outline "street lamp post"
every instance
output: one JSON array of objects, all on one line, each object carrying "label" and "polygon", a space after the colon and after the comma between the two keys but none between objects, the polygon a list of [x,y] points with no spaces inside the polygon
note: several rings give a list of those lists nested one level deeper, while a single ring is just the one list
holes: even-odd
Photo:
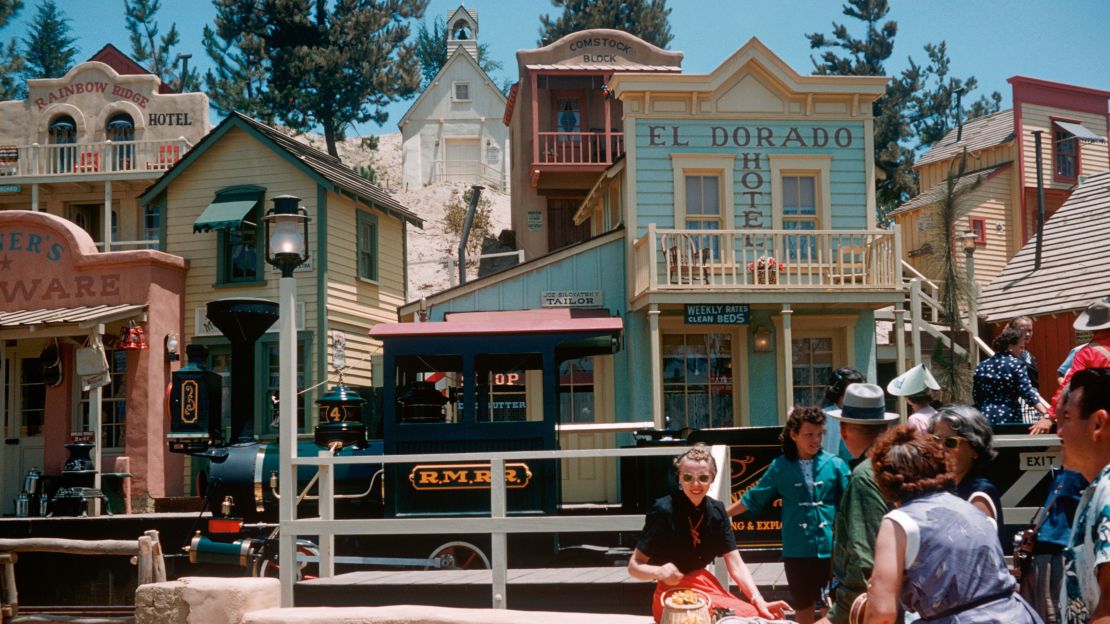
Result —
[{"label": "street lamp post", "polygon": [[282,607],[293,607],[293,589],[296,571],[296,534],[288,526],[295,519],[297,483],[295,467],[291,461],[296,457],[297,349],[295,314],[296,306],[296,283],[293,271],[308,259],[308,215],[297,197],[282,195],[273,198],[274,207],[264,216],[267,232],[267,262],[282,271],[279,286],[279,486],[284,495],[279,501],[279,550],[281,598]]},{"label": "street lamp post", "polygon": [[966,258],[966,264],[969,286],[968,319],[969,343],[969,353],[973,367],[979,363],[978,331],[977,304],[978,290],[975,275],[974,257],[978,236],[974,231],[967,230],[960,236]]}]

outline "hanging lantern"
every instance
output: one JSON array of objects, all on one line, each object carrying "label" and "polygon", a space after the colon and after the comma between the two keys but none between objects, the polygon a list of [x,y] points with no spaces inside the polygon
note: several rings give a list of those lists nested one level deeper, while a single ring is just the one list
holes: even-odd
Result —
[{"label": "hanging lantern", "polygon": [[319,420],[314,432],[314,441],[318,446],[328,447],[363,446],[366,440],[366,426],[361,420],[361,408],[367,401],[351,388],[340,382],[316,402],[319,407]]},{"label": "hanging lantern", "polygon": [[132,321],[122,328],[116,344],[116,349],[127,350],[139,350],[148,348],[148,344],[143,331],[142,327],[133,321]]}]

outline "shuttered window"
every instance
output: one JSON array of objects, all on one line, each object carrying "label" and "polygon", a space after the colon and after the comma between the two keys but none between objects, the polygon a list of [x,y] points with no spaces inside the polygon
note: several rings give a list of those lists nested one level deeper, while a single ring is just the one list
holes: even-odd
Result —
[{"label": "shuttered window", "polygon": [[358,236],[357,245],[358,267],[358,277],[364,279],[378,282],[379,275],[378,219],[373,215],[360,211],[358,211]]}]

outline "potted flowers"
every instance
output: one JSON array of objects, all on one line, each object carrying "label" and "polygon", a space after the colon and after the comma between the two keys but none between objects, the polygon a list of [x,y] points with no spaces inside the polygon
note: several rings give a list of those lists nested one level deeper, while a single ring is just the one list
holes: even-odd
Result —
[{"label": "potted flowers", "polygon": [[746,265],[747,271],[754,274],[754,283],[761,284],[777,284],[778,273],[786,267],[778,262],[774,257],[768,256],[761,256]]}]

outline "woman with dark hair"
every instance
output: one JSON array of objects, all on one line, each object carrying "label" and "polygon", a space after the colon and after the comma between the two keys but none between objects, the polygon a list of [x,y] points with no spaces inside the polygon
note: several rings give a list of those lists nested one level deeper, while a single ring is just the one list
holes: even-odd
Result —
[{"label": "woman with dark hair", "polygon": [[[656,623],[660,622],[664,592],[677,588],[694,588],[709,595],[712,608],[726,609],[739,616],[781,617],[789,605],[782,601],[766,602],[738,551],[731,523],[722,502],[708,495],[717,475],[716,462],[708,447],[699,443],[676,458],[674,464],[680,491],[656,500],[646,517],[644,527],[628,565],[629,574],[636,579],[657,581],[651,609]],[[717,557],[722,557],[732,580],[747,598],[747,602],[731,594],[705,567]]]},{"label": "woman with dark hair", "polygon": [[883,518],[876,541],[873,570],[867,594],[865,621],[871,624],[896,622],[900,606],[918,614],[922,621],[957,624],[1004,622],[1008,624],[1041,624],[1041,619],[1015,591],[1016,581],[1010,573],[993,526],[971,505],[948,492],[953,483],[944,451],[938,443],[904,424],[883,435],[871,451],[875,480],[885,499],[897,507]]},{"label": "woman with dark hair", "polygon": [[1030,381],[1026,363],[1021,358],[1025,335],[1016,328],[1006,328],[991,342],[995,355],[981,362],[975,369],[973,379],[973,396],[975,407],[993,424],[1022,423],[1021,398],[1044,416],[1047,412],[1043,401]]},{"label": "woman with dark hair", "polygon": [[777,498],[782,498],[782,553],[785,571],[796,613],[796,621],[802,624],[813,623],[822,587],[831,580],[832,525],[838,503],[847,485],[850,470],[846,463],[822,449],[821,443],[827,417],[818,407],[795,407],[789,415],[781,436],[783,454],[771,463],[757,484],[726,509],[729,516],[749,512],[758,515]]},{"label": "woman with dark hair", "polygon": [[[830,377],[825,392],[822,408],[825,413],[841,409],[847,388],[854,383],[863,383],[865,380],[861,372],[849,367],[842,367],[835,370]],[[839,457],[845,462],[849,462],[854,459],[845,447],[840,435],[839,420],[831,419],[827,421],[822,446],[826,452]]]},{"label": "woman with dark hair", "polygon": [[997,454],[993,448],[993,436],[991,426],[980,412],[973,407],[960,405],[942,407],[933,418],[929,431],[944,449],[949,468],[956,480],[955,494],[983,512],[996,526],[1000,535],[1004,525],[999,491],[995,485],[981,473]]}]

